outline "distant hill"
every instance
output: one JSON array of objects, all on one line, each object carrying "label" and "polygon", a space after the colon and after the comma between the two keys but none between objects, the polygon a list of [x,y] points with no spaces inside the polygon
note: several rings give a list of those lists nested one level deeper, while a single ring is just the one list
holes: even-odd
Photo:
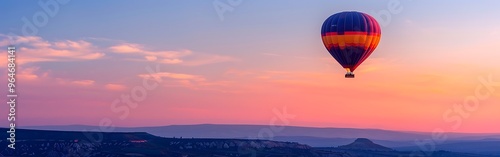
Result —
[{"label": "distant hill", "polygon": [[[498,156],[478,154],[466,153],[460,153],[440,150],[431,152],[413,151],[397,151],[392,149],[375,143],[368,139],[364,138],[358,138],[353,142],[349,144],[337,147],[321,148],[316,148],[316,152],[319,154],[325,153],[327,154],[332,152],[337,153],[341,152],[346,153],[341,156],[358,157],[403,157],[415,156],[438,157],[498,157]],[[321,155],[323,156],[328,156],[326,155]]]},{"label": "distant hill", "polygon": [[[39,140],[43,139],[60,140],[76,140],[80,139],[80,140],[92,138],[98,140],[102,139],[103,140],[108,140],[93,132],[68,131],[39,130],[17,129],[16,134],[17,140]],[[148,133],[144,132],[108,132],[110,133],[105,133],[106,137],[110,139],[124,141],[133,140],[137,140],[141,139],[146,140],[157,138],[157,137]],[[8,138],[9,134],[0,134],[0,139],[4,139]]]},{"label": "distant hill", "polygon": [[[325,138],[321,137],[303,136],[276,136],[272,139],[274,140],[283,141],[290,141],[302,143],[307,144],[313,147],[331,147],[331,146],[335,147],[349,144],[356,140],[358,138]],[[383,140],[373,139],[372,141],[375,143],[391,148],[404,147],[408,147],[415,146],[415,145],[414,141],[406,140],[408,141],[397,141]]]},{"label": "distant hill", "polygon": [[[188,138],[165,138],[154,136],[150,134],[142,132],[123,132],[119,133],[111,132],[88,132],[66,131],[50,131],[34,130],[16,129],[16,149],[4,149],[0,152],[0,156],[75,156],[98,157],[108,156],[110,157],[133,156],[141,156],[154,157],[158,156],[179,157],[183,157],[187,156],[192,157],[239,156],[288,156],[292,157],[307,156],[316,156],[312,147],[294,142],[284,142],[264,140],[228,139]],[[9,142],[4,140],[0,140],[0,145],[6,146]],[[9,134],[0,134],[0,139],[6,139]],[[6,131],[6,128],[0,128],[0,131]]]},{"label": "distant hill", "polygon": [[[214,138],[258,138],[259,132],[271,130],[271,126],[267,125],[240,125],[218,124],[200,124],[198,125],[176,125],[149,127],[116,127],[112,132],[147,132],[156,136],[169,137],[191,137]],[[431,138],[432,133],[424,132],[394,131],[390,130],[374,129],[343,128],[323,127],[311,127],[289,126],[284,126],[281,130],[281,125],[279,131],[272,131],[274,137],[286,137],[305,136],[321,138],[340,138],[355,139],[361,137],[365,137],[374,140],[401,141],[413,141],[416,139],[424,139]],[[78,131],[99,130],[99,126],[71,125],[64,125],[62,126],[23,126],[18,128],[30,129],[49,130]],[[500,133],[496,134],[479,134],[457,133],[446,133],[449,139],[471,140],[494,139],[500,139]]]},{"label": "distant hill", "polygon": [[393,149],[379,145],[374,143],[370,140],[365,138],[357,138],[353,143],[347,145],[336,147],[339,149],[356,150],[360,150],[377,151],[393,151]]},{"label": "distant hill", "polygon": [[[219,138],[257,138],[259,134],[262,130],[270,130],[271,126],[265,125],[229,125],[207,124],[201,124],[199,125],[176,125],[152,127],[118,127],[113,130],[115,132],[147,132],[157,136],[168,137],[196,137]],[[295,126],[286,126],[278,131],[273,131],[273,136],[306,136],[326,138],[353,138],[364,137],[372,139],[385,140],[410,140],[412,141],[417,138],[426,138],[430,137],[430,133],[407,132],[375,129],[336,128],[303,127]],[[30,129],[53,130],[75,131],[94,130],[99,130],[99,126],[70,125],[72,126],[27,126],[21,128]]]}]

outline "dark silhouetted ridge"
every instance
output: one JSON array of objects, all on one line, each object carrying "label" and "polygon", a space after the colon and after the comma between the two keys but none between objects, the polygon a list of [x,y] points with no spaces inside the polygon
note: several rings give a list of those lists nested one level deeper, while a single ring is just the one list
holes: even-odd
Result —
[{"label": "dark silhouetted ridge", "polygon": [[386,147],[376,144],[370,140],[366,138],[357,138],[353,143],[346,145],[337,147],[340,149],[357,150],[362,150],[379,151],[394,151],[390,148]]}]

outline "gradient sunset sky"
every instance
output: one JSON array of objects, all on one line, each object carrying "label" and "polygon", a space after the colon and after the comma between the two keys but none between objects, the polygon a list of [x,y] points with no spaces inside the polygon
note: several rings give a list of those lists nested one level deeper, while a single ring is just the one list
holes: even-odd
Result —
[{"label": "gradient sunset sky", "polygon": [[[391,14],[390,19],[378,15],[397,3],[386,0],[367,1],[297,0],[243,0],[241,4],[231,6],[224,0],[219,1],[231,7],[232,11],[224,12],[222,20],[218,15],[212,1],[188,1],[182,0],[160,1],[79,1],[73,0],[64,5],[60,4],[59,9],[36,33],[23,35],[24,17],[31,22],[35,13],[44,11],[37,1],[2,1],[0,8],[0,46],[5,52],[1,59],[2,77],[6,79],[6,51],[10,41],[14,41],[18,51],[17,62],[17,74],[19,97],[17,111],[17,126],[83,124],[88,125],[98,125],[102,118],[110,118],[115,126],[155,126],[181,124],[257,124],[268,125],[278,111],[294,115],[285,125],[303,126],[371,128],[430,132],[437,128],[455,132],[500,132],[500,84],[479,91],[490,95],[486,98],[480,99],[478,108],[458,114],[456,107],[475,94],[477,88],[482,87],[481,79],[500,82],[500,8],[500,1],[487,1],[480,2],[448,0],[440,1],[424,0],[399,2],[398,13]],[[355,71],[356,79],[344,79],[345,71],[327,52],[321,41],[320,29],[325,19],[334,13],[353,10],[367,13],[378,19],[382,29],[382,37],[377,50]],[[151,75],[162,80],[157,88],[147,91],[147,97],[121,119],[123,112],[113,112],[113,101],[131,93],[135,87],[144,85],[142,80],[151,76],[146,67],[155,69],[158,64],[160,70]],[[7,116],[7,105],[0,105],[1,114]],[[0,121],[0,125],[7,126],[7,119]],[[459,118],[462,123],[458,123],[452,117]]]}]

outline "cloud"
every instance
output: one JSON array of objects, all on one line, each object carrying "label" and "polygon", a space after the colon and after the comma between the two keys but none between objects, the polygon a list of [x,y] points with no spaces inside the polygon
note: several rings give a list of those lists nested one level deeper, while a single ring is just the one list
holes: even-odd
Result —
[{"label": "cloud", "polygon": [[[2,46],[6,46],[6,43],[10,43],[9,40],[13,40],[17,45],[17,50],[18,54],[16,59],[16,63],[20,65],[29,63],[38,62],[59,62],[83,60],[92,60],[99,59],[105,56],[105,54],[100,52],[97,47],[88,42],[80,40],[75,41],[71,40],[58,41],[52,42],[44,40],[42,38],[35,36],[10,36],[0,35],[0,42]],[[0,67],[5,67],[6,65],[4,61],[2,61]],[[2,56],[2,60],[6,60],[6,56]]]},{"label": "cloud", "polygon": [[200,89],[201,85],[206,83],[206,79],[204,77],[196,75],[178,73],[158,72],[160,73],[148,74],[140,74],[139,77],[144,78],[153,78],[156,80],[162,80],[162,83],[167,86],[179,86],[188,88],[193,89]]},{"label": "cloud", "polygon": [[234,57],[213,54],[199,53],[195,53],[189,50],[170,51],[162,50],[151,50],[142,45],[138,44],[130,43],[122,43],[107,48],[112,52],[119,54],[128,55],[131,57],[139,56],[141,59],[134,58],[130,58],[127,60],[140,61],[152,61],[164,64],[176,64],[188,66],[197,66],[209,64],[225,62],[236,61]]},{"label": "cloud", "polygon": [[10,36],[2,34],[0,34],[1,39],[2,38],[0,46],[7,46],[11,44],[11,42],[14,43],[22,44],[23,43],[30,43],[35,42],[39,44],[44,44],[44,42],[38,42],[40,39],[40,37],[34,36]]},{"label": "cloud", "polygon": [[183,61],[179,59],[164,59],[160,61],[160,63],[169,64],[176,64],[184,62]]},{"label": "cloud", "polygon": [[[84,41],[77,41],[65,40],[67,41],[63,41],[55,42],[53,43],[54,47],[60,49],[85,49],[93,46],[92,45],[92,44],[88,42]],[[47,43],[47,44],[43,46],[49,46],[51,45]]]},{"label": "cloud", "polygon": [[[215,54],[195,53],[189,50],[180,50],[176,51],[164,50],[153,50],[144,45],[119,41],[114,41],[112,46],[99,47],[89,41],[79,40],[48,41],[36,36],[9,36],[0,34],[0,46],[7,46],[12,42],[17,44],[18,50],[24,52],[18,57],[17,64],[24,64],[38,62],[65,62],[70,61],[93,60],[104,58],[106,56],[104,52],[110,52],[115,54],[110,56],[108,56],[130,61],[140,61],[155,62],[163,64],[176,64],[188,66],[197,66],[216,63],[235,61],[237,60],[233,57]],[[0,59],[0,67],[6,67],[6,56],[2,56]]]},{"label": "cloud", "polygon": [[103,84],[98,84],[96,80],[84,79],[77,79],[63,78],[59,77],[55,78],[50,75],[51,71],[42,71],[40,67],[25,67],[17,69],[16,79],[22,82],[29,83],[29,87],[34,85],[37,86],[42,84],[45,85],[51,85],[58,86],[69,87],[69,86],[78,88],[85,87],[85,88],[90,87],[95,90],[102,90],[121,91],[127,89],[126,85],[113,83]]},{"label": "cloud", "polygon": [[111,52],[124,55],[128,55],[130,57],[139,57],[139,59],[135,58],[130,58],[127,60],[144,61],[154,61],[165,64],[176,64],[181,63],[184,61],[180,58],[191,54],[192,52],[188,50],[174,51],[157,51],[146,49],[145,46],[139,44],[129,43],[120,43],[122,44],[115,45],[108,48]]},{"label": "cloud", "polygon": [[40,75],[35,73],[39,70],[39,67],[27,67],[29,68],[17,69],[17,72],[16,78],[23,81],[27,81],[36,80],[42,77],[47,77],[48,75],[48,73],[44,73]]},{"label": "cloud", "polygon": [[222,92],[235,92],[240,89],[233,89],[238,88],[239,84],[231,81],[215,80],[209,80],[204,77],[199,75],[195,75],[179,73],[159,72],[160,73],[146,74],[141,74],[137,76],[148,79],[152,78],[156,80],[161,80],[162,85],[168,87],[181,87],[190,89],[195,90],[204,90]]},{"label": "cloud", "polygon": [[143,52],[143,51],[140,45],[134,44],[123,44],[119,45],[116,45],[109,48],[112,52],[121,53],[138,53]]},{"label": "cloud", "polygon": [[78,80],[70,82],[75,85],[84,86],[90,86],[94,85],[94,82],[96,81],[92,80]]},{"label": "cloud", "polygon": [[17,70],[16,79],[27,84],[29,85],[27,86],[34,86],[32,85],[39,86],[54,85],[61,86],[86,87],[93,86],[93,87],[102,89],[103,87],[102,85],[96,84],[96,80],[84,79],[79,79],[59,78],[61,77],[54,78],[51,74],[53,73],[49,70],[47,71],[43,71],[42,68],[34,66],[30,66],[32,67],[19,67]]},{"label": "cloud", "polygon": [[145,59],[149,61],[156,61],[157,59],[157,57],[155,56],[145,56]]},{"label": "cloud", "polygon": [[127,87],[124,85],[119,84],[115,84],[109,83],[111,84],[106,84],[105,87],[106,89],[114,91],[121,91],[126,89]]}]

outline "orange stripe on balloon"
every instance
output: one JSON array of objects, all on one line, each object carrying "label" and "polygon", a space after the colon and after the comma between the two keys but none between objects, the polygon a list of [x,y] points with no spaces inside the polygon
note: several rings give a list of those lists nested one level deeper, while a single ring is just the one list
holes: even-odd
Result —
[{"label": "orange stripe on balloon", "polygon": [[342,33],[334,32],[326,32],[325,35],[380,35],[380,32],[370,32],[370,33],[362,31],[346,31]]},{"label": "orange stripe on balloon", "polygon": [[373,48],[377,46],[380,39],[380,34],[374,35],[335,35],[327,34],[323,36],[322,36],[325,47],[329,50],[333,47],[339,47],[343,49],[347,46],[364,46],[365,48],[366,49]]}]

